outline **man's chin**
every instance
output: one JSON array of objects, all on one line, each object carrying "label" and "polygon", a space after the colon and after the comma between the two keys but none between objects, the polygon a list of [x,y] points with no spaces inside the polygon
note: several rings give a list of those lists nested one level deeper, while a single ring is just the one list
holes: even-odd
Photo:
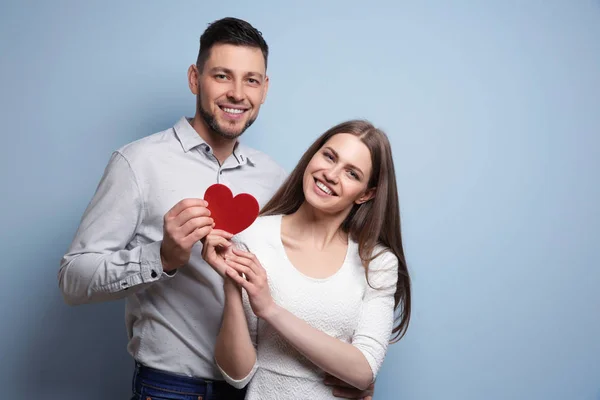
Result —
[{"label": "man's chin", "polygon": [[233,129],[230,127],[224,127],[220,125],[218,130],[216,130],[216,133],[225,138],[230,139],[236,139],[243,134],[246,128],[245,125],[240,128]]},{"label": "man's chin", "polygon": [[221,122],[217,125],[219,129],[216,133],[223,137],[230,139],[235,139],[242,135],[252,124],[253,120],[250,124],[248,121],[238,121],[234,124],[227,122]]}]

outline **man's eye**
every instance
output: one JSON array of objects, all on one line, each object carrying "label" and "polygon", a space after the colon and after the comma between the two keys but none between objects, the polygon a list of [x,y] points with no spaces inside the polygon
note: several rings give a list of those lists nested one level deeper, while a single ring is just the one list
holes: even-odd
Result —
[{"label": "man's eye", "polygon": [[227,76],[224,74],[218,74],[214,76],[216,77],[215,78],[222,80],[227,79]]}]

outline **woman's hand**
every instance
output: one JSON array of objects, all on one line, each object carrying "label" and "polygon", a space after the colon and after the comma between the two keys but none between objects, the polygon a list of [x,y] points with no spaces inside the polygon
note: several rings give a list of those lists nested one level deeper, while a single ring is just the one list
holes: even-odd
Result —
[{"label": "woman's hand", "polygon": [[275,311],[277,306],[272,298],[268,284],[267,276],[266,272],[254,254],[231,247],[231,255],[227,255],[225,261],[228,268],[225,269],[227,275],[246,290],[249,298],[250,304],[255,314],[260,318],[265,319],[265,316]]},{"label": "woman's hand", "polygon": [[202,257],[218,274],[225,278],[225,272],[228,267],[225,262],[225,258],[227,255],[231,255],[232,244],[229,240],[234,236],[226,231],[213,229],[204,239],[203,242]]}]

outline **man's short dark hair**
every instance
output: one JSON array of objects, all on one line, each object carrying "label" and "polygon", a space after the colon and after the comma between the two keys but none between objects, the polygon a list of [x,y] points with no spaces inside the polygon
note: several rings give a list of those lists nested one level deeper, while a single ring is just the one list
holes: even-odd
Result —
[{"label": "man's short dark hair", "polygon": [[229,44],[239,46],[244,46],[258,48],[262,51],[266,69],[268,56],[268,46],[261,33],[249,23],[243,20],[231,17],[227,17],[210,23],[200,38],[200,48],[197,60],[197,65],[200,71],[202,71],[205,63],[209,57],[211,48],[216,44]]}]

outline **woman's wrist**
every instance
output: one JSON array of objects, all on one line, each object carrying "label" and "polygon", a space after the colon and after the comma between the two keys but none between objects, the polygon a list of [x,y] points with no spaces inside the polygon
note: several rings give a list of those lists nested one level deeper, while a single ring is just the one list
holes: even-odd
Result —
[{"label": "woman's wrist", "polygon": [[269,306],[258,315],[257,316],[265,321],[270,324],[273,325],[273,321],[274,323],[278,317],[283,309],[273,301],[272,302],[270,306]]},{"label": "woman's wrist", "polygon": [[223,287],[226,295],[238,294],[241,295],[241,289],[238,284],[229,277],[225,275]]}]

